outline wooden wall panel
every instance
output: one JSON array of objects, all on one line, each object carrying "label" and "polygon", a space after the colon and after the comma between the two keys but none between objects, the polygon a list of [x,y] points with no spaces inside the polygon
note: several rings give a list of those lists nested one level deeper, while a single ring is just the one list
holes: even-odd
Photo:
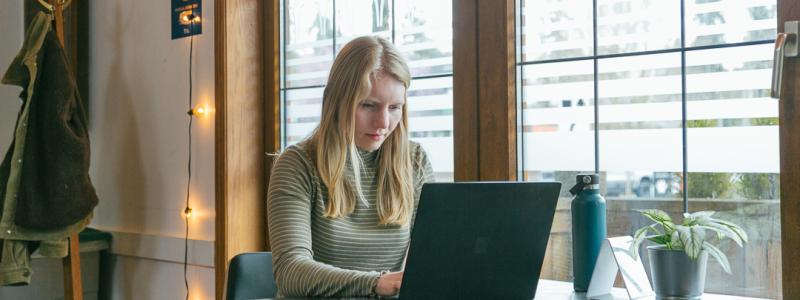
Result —
[{"label": "wooden wall panel", "polygon": [[227,259],[226,225],[228,218],[226,214],[226,206],[227,193],[225,186],[227,175],[227,158],[225,134],[227,122],[225,100],[227,89],[225,69],[227,62],[226,31],[222,30],[226,25],[225,5],[224,1],[215,1],[214,15],[215,79],[215,194],[215,248],[214,252],[215,278],[215,298],[219,300],[223,299],[224,287],[227,269]]},{"label": "wooden wall panel", "polygon": [[516,110],[515,61],[514,19],[515,1],[511,0],[478,0],[478,55],[478,101],[480,126],[479,135],[480,147],[487,147],[485,151],[479,151],[480,167],[480,180],[516,180]]},{"label": "wooden wall panel", "polygon": [[[269,1],[265,4],[264,25],[265,23],[264,31],[265,35],[264,42],[265,86],[265,102],[264,145],[266,153],[278,153],[281,149],[281,129],[280,110],[281,110],[280,91],[280,1]],[[273,162],[274,156],[267,155],[264,157],[265,163],[265,182],[264,184],[265,190],[268,185],[271,169]],[[268,236],[265,236],[266,241],[265,246],[267,250],[271,249]]]},{"label": "wooden wall panel", "polygon": [[456,0],[453,5],[454,33],[454,105],[455,179],[459,181],[472,180],[516,180],[516,153],[516,108],[514,18],[515,0]]},{"label": "wooden wall panel", "polygon": [[[784,66],[782,96],[779,101],[780,135],[780,174],[782,253],[782,282],[784,299],[796,299],[800,293],[800,248],[800,102],[800,59],[796,58],[786,59]],[[783,27],[784,21],[795,20],[800,20],[800,2],[793,0],[778,0],[778,32],[784,32]]]},{"label": "wooden wall panel", "polygon": [[265,3],[259,0],[215,1],[215,100],[216,104],[215,137],[216,238],[215,245],[216,291],[217,299],[222,299],[228,260],[239,253],[249,251],[263,251],[266,246],[266,236],[264,166],[264,93],[263,16]]},{"label": "wooden wall panel", "polygon": [[454,37],[453,54],[453,68],[454,72],[453,83],[454,106],[453,110],[454,120],[454,173],[455,181],[477,181],[480,177],[479,171],[478,106],[478,64],[477,53],[478,49],[477,32],[477,3],[473,0],[453,0],[453,33]]}]

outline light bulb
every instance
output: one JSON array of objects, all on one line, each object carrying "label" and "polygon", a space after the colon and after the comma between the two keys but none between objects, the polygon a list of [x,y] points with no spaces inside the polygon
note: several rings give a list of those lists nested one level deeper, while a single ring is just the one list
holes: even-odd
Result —
[{"label": "light bulb", "polygon": [[202,116],[206,115],[209,111],[209,109],[203,104],[198,104],[198,105],[191,109],[187,112],[190,116]]},{"label": "light bulb", "polygon": [[184,214],[187,219],[192,217],[192,210],[191,208],[187,206],[184,211]]},{"label": "light bulb", "polygon": [[193,22],[196,23],[200,23],[200,16],[198,15],[193,14],[193,11],[189,10],[182,12],[179,16],[179,20],[182,25],[188,25]]}]

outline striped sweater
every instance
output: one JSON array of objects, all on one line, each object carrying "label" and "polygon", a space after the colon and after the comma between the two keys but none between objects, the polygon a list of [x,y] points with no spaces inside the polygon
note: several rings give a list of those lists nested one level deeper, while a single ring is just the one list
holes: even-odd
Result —
[{"label": "striped sweater", "polygon": [[[354,212],[346,216],[333,219],[324,217],[328,191],[317,174],[308,140],[286,148],[276,161],[271,174],[267,198],[267,217],[275,277],[279,297],[289,296],[310,297],[355,297],[374,296],[374,290],[381,271],[400,271],[409,241],[410,226],[379,225],[376,207],[376,172],[378,151],[369,152],[359,151],[363,164],[361,183],[367,205],[357,200]],[[412,142],[411,147],[414,172],[414,190],[415,210],[423,183],[433,180],[432,167],[424,151],[419,144]],[[345,175],[348,180],[353,180],[353,172],[348,161]]]}]

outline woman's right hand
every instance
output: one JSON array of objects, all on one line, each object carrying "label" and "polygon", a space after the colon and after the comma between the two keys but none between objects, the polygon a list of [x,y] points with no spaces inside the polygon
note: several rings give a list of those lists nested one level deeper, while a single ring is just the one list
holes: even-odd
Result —
[{"label": "woman's right hand", "polygon": [[394,296],[399,292],[402,281],[403,273],[402,271],[400,272],[391,272],[383,274],[378,280],[378,282],[375,288],[375,293],[380,296]]}]

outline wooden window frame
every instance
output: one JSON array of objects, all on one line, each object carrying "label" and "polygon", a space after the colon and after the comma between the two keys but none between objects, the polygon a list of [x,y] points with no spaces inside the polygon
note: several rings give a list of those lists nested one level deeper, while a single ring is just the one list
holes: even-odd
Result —
[{"label": "wooden window frame", "polygon": [[[800,120],[800,106],[798,102],[800,95],[800,59],[794,58],[785,60],[783,72],[783,86],[779,103],[780,161],[780,190],[782,266],[782,280],[783,294],[786,299],[800,294],[800,264],[796,263],[800,260],[800,204],[800,162]],[[779,32],[784,32],[784,22],[791,20],[800,20],[800,2],[793,0],[777,0],[778,21],[777,28]]]},{"label": "wooden window frame", "polygon": [[[215,141],[216,229],[215,257],[217,298],[222,300],[228,260],[240,252],[269,250],[266,225],[265,198],[271,160],[265,153],[280,151],[280,44],[280,0],[215,1],[216,135]],[[517,163],[515,37],[515,0],[453,0],[453,27],[454,152],[455,180],[460,181],[517,180]],[[784,69],[783,97],[780,102],[781,201],[783,295],[800,294],[800,250],[800,220],[797,216],[800,207],[800,156],[800,108],[795,105],[796,95],[800,95],[800,59],[788,59]],[[778,0],[778,30],[782,31],[784,20],[800,20],[800,4],[789,0]]]},{"label": "wooden window frame", "polygon": [[455,181],[517,180],[516,96],[515,25],[515,0],[453,0],[453,47],[454,139]]},{"label": "wooden window frame", "polygon": [[238,253],[268,249],[266,238],[265,186],[267,165],[265,155],[269,143],[266,110],[267,102],[266,91],[272,84],[266,81],[267,75],[266,69],[274,59],[266,53],[269,30],[265,30],[271,23],[266,22],[275,1],[247,0],[214,1],[215,101],[215,249],[214,255],[216,299],[224,299],[225,284],[228,262]]}]

